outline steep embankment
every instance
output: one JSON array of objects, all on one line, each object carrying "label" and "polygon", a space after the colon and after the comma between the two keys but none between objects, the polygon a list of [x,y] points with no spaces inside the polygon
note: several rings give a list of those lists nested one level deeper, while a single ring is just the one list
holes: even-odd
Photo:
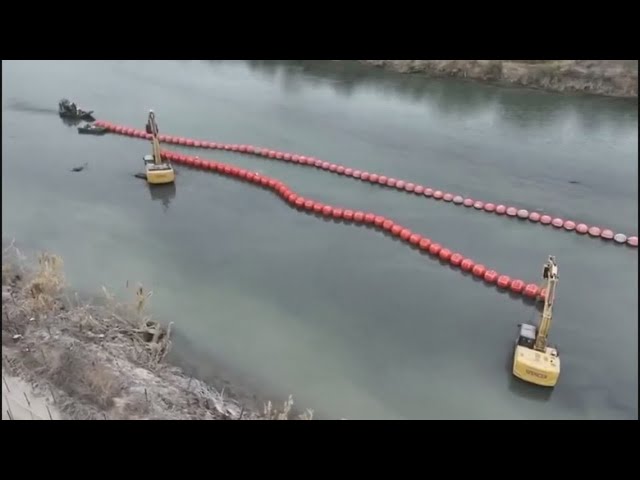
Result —
[{"label": "steep embankment", "polygon": [[418,73],[441,77],[446,76],[464,78],[482,81],[534,88],[560,92],[578,92],[619,97],[638,97],[638,60],[557,60],[553,61],[537,60],[359,60],[363,63],[402,73]]},{"label": "steep embankment", "polygon": [[[105,289],[105,301],[98,305],[81,302],[65,289],[61,259],[54,255],[44,254],[40,256],[37,269],[25,268],[15,247],[8,247],[3,249],[2,279],[3,419],[248,419],[289,419],[295,415],[291,396],[281,411],[276,411],[269,401],[263,410],[228,392],[220,392],[204,382],[187,375],[179,368],[168,363],[165,358],[171,344],[171,329],[151,320],[142,310],[148,296],[141,287],[137,289],[136,301],[131,305],[118,303]],[[311,419],[312,413],[308,411],[297,418]]]}]

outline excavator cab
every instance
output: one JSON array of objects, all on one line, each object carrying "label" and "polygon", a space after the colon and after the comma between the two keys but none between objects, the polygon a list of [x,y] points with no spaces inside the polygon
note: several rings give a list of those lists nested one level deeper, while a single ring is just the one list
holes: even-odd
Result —
[{"label": "excavator cab", "polygon": [[517,341],[517,346],[521,346],[526,348],[533,349],[535,344],[536,332],[535,326],[528,324],[520,324],[520,332]]},{"label": "excavator cab", "polygon": [[560,372],[560,359],[557,349],[548,345],[547,338],[551,325],[553,304],[555,297],[555,290],[558,279],[558,268],[554,257],[550,256],[543,269],[543,278],[545,282],[544,308],[538,327],[528,324],[520,324],[520,331],[515,346],[513,365],[513,375],[522,380],[539,386],[554,387],[558,380]]}]

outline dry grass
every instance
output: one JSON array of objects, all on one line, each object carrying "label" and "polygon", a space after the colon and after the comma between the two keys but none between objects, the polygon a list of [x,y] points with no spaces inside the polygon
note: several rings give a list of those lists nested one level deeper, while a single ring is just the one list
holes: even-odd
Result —
[{"label": "dry grass", "polygon": [[404,73],[420,73],[432,76],[451,76],[490,82],[523,86],[561,92],[579,92],[620,97],[637,98],[638,92],[638,61],[604,60],[397,60],[360,60],[360,62]]},{"label": "dry grass", "polygon": [[[26,269],[26,258],[12,244],[3,250],[2,281],[2,315],[3,370],[29,381],[34,389],[51,394],[58,410],[67,419],[290,419],[294,400],[290,397],[279,412],[268,402],[263,412],[251,411],[198,379],[186,377],[181,370],[163,362],[171,347],[171,324],[165,327],[154,321],[144,310],[152,294],[139,285],[134,289],[132,301],[121,303],[103,286],[104,305],[93,305],[80,302],[77,296],[72,301],[66,293],[62,259],[49,253],[41,254],[34,270]],[[294,418],[312,419],[314,413],[309,410]]]}]

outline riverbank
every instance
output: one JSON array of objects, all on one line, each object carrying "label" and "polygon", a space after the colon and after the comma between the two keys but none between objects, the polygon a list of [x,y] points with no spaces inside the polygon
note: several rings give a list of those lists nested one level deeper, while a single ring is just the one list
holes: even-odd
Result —
[{"label": "riverbank", "polygon": [[446,76],[470,79],[484,82],[526,87],[558,92],[577,92],[607,96],[633,98],[638,97],[638,60],[557,60],[551,61],[531,60],[360,60],[361,63],[402,73],[415,73],[440,77]]},{"label": "riverbank", "polygon": [[14,246],[3,248],[2,283],[2,299],[3,391],[8,408],[3,413],[3,419],[157,419],[208,419],[212,420],[243,419],[265,420],[269,419],[312,418],[312,411],[299,415],[294,412],[291,396],[280,411],[269,402],[262,408],[230,392],[220,392],[199,379],[187,375],[178,367],[167,362],[167,355],[171,347],[171,325],[165,326],[153,321],[145,311],[145,304],[149,296],[142,287],[136,287],[135,302],[122,304],[105,289],[103,304],[92,304],[80,301],[66,289],[61,258],[50,254],[40,254],[37,267],[31,268]]}]

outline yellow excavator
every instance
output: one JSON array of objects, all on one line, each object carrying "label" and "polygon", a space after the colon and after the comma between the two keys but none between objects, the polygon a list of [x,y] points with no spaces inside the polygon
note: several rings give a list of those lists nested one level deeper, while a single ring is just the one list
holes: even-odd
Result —
[{"label": "yellow excavator", "polygon": [[153,110],[150,110],[146,129],[147,133],[152,135],[152,155],[144,155],[144,160],[146,179],[149,184],[168,184],[175,182],[175,173],[171,164],[163,159],[161,155],[160,146],[158,138],[158,128]]},{"label": "yellow excavator", "polygon": [[533,384],[546,387],[554,387],[558,380],[560,372],[560,359],[557,349],[549,346],[547,342],[548,334],[551,326],[553,303],[555,299],[555,291],[558,280],[558,267],[554,256],[549,256],[548,260],[543,269],[543,278],[546,282],[543,311],[538,328],[529,324],[520,324],[520,331],[515,348],[513,364],[513,375],[520,379]]}]

